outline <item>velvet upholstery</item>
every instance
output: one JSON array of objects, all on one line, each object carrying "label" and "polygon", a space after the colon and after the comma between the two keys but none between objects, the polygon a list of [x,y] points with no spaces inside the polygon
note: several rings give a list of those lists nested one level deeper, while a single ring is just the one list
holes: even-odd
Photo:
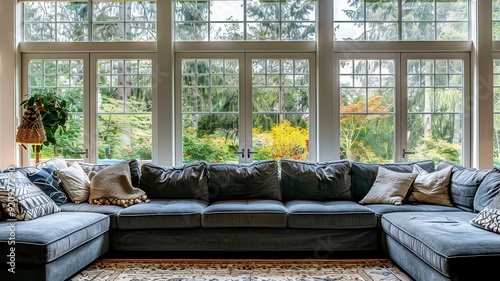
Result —
[{"label": "velvet upholstery", "polygon": [[203,211],[202,218],[202,226],[209,228],[217,227],[221,228],[236,227],[253,227],[276,228],[282,228],[287,226],[287,210],[281,201],[271,200],[263,200],[255,199],[253,200],[235,200],[221,201],[211,204]]},{"label": "velvet upholstery", "polygon": [[377,219],[374,212],[370,209],[351,201],[316,201],[294,200],[286,203],[286,207],[288,211],[288,227],[293,228],[340,229],[374,228],[377,224]]},{"label": "velvet upholstery", "polygon": [[[43,263],[50,262],[62,256],[77,247],[105,233],[109,230],[109,219],[106,215],[95,213],[59,212],[29,221],[17,221],[15,224],[15,246],[16,262]],[[10,233],[7,226],[12,222],[6,221],[0,221],[0,252],[4,253],[8,253],[10,247],[8,240]],[[0,255],[0,262],[6,262],[8,259],[6,255]]]},{"label": "velvet upholstery", "polygon": [[258,199],[281,200],[281,194],[280,183],[278,177],[278,163],[272,159],[268,161],[259,161],[248,164],[210,164],[208,167],[209,178],[208,183],[211,202],[230,200],[245,200]]},{"label": "velvet upholstery", "polygon": [[[500,235],[472,226],[469,222],[476,214],[468,212],[443,212],[439,213],[409,212],[407,213],[395,213],[387,214],[382,217],[382,227],[386,234],[405,247],[409,249],[422,260],[444,276],[451,278],[463,271],[462,266],[468,264],[475,258],[485,264],[497,264],[500,260]],[[469,266],[469,270],[473,268],[477,272],[479,268]]]},{"label": "velvet upholstery", "polygon": [[476,212],[482,211],[485,207],[489,205],[495,196],[499,194],[500,190],[500,171],[498,168],[494,168],[493,171],[486,176],[479,186],[477,191],[474,197],[473,205]]},{"label": "velvet upholstery", "polygon": [[296,200],[351,200],[351,186],[350,163],[346,160],[320,163],[316,163],[301,161],[297,161],[285,159],[280,159],[281,171],[281,185],[283,197],[283,201]]},{"label": "velvet upholstery", "polygon": [[485,178],[492,170],[482,170],[471,168],[466,168],[462,166],[454,164],[440,163],[437,168],[438,171],[451,164],[453,167],[450,185],[450,194],[452,203],[456,206],[466,211],[474,211],[474,198],[477,191],[481,183]]},{"label": "velvet upholstery", "polygon": [[208,183],[206,167],[206,163],[201,162],[197,163],[187,164],[180,166],[162,166],[151,163],[144,163],[141,167],[141,176],[139,188],[145,191],[150,199],[191,199],[208,201]]},{"label": "velvet upholstery", "polygon": [[181,199],[173,200],[168,200],[154,199],[148,203],[142,203],[131,206],[124,209],[119,213],[117,221],[117,227],[120,229],[151,229],[174,228],[184,228],[201,227],[201,214],[207,205],[205,201]]}]

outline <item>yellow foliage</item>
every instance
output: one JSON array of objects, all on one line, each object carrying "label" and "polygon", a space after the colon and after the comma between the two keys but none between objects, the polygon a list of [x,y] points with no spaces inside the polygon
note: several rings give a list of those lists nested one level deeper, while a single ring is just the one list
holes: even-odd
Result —
[{"label": "yellow foliage", "polygon": [[308,156],[308,142],[309,134],[307,129],[292,126],[289,121],[284,121],[283,123],[272,126],[270,131],[266,132],[261,132],[261,130],[257,128],[253,129],[254,136],[258,136],[262,142],[262,146],[268,148],[277,162],[281,158],[286,158],[300,160],[298,159],[307,160]]}]

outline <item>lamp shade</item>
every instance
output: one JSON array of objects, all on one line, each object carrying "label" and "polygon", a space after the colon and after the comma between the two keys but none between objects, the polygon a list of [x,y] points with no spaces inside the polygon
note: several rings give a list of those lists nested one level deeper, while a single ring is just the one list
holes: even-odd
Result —
[{"label": "lamp shade", "polygon": [[18,128],[16,138],[16,142],[20,144],[30,144],[39,145],[43,144],[46,140],[46,136],[45,131],[43,125],[42,118],[38,108],[36,104],[27,106],[23,116],[21,124]]}]

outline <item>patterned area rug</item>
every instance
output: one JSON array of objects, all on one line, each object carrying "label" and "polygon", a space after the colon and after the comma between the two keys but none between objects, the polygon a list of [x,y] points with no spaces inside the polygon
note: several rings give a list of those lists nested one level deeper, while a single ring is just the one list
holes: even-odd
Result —
[{"label": "patterned area rug", "polygon": [[406,275],[391,262],[383,259],[369,260],[133,260],[105,259],[96,261],[71,279],[75,281],[91,280],[122,281],[150,281],[154,280],[183,281],[281,281],[331,281],[336,280],[383,281],[411,281],[412,279]]}]

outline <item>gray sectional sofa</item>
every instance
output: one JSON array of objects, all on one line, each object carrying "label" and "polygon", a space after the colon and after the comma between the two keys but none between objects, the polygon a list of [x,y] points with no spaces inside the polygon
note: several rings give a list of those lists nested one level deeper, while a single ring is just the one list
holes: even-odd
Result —
[{"label": "gray sectional sofa", "polygon": [[[374,251],[386,254],[416,280],[466,280],[492,276],[487,264],[500,261],[500,235],[471,225],[469,221],[490,203],[500,190],[500,171],[472,169],[442,162],[436,168],[433,161],[376,165],[341,160],[322,163],[312,163],[289,160],[256,162],[252,164],[208,164],[203,162],[174,167],[164,167],[149,163],[139,166],[137,161],[129,160],[133,184],[145,190],[152,202],[138,204],[125,208],[119,206],[69,202],[60,206],[62,212],[46,215],[30,221],[16,221],[14,231],[8,229],[12,222],[4,213],[0,221],[0,280],[65,280],[108,251],[132,251],[241,252],[298,251],[306,253],[312,258],[325,258],[324,253],[349,252],[363,253]],[[415,164],[430,173],[454,165],[448,190],[452,206],[405,202],[401,205],[385,204],[358,204],[369,192],[377,177],[379,167],[399,172],[411,173]],[[9,272],[11,247],[9,237],[15,235],[15,274]],[[101,170],[107,166],[82,164],[82,168],[87,172]]]}]

